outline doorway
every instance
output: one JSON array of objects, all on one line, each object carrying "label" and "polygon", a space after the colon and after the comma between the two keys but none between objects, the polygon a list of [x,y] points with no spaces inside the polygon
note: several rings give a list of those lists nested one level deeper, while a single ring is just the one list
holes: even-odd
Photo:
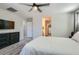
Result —
[{"label": "doorway", "polygon": [[24,36],[29,38],[33,38],[33,19],[31,18],[27,18],[26,23],[24,27]]},{"label": "doorway", "polygon": [[51,17],[49,16],[44,16],[42,19],[42,36],[51,36]]}]

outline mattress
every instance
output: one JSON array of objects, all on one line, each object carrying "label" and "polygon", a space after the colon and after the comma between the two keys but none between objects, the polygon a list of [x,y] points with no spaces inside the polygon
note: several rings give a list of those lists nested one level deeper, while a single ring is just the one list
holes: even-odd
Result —
[{"label": "mattress", "polygon": [[69,38],[57,37],[41,37],[43,36],[39,37],[35,39],[34,39],[23,47],[22,52],[21,50],[20,55],[79,55],[79,43],[78,43],[75,41]]}]

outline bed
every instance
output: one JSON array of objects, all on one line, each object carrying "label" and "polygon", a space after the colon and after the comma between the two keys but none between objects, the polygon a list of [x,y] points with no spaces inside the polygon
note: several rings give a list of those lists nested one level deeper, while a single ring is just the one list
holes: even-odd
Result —
[{"label": "bed", "polygon": [[41,36],[33,40],[24,46],[21,52],[20,51],[20,55],[79,55],[79,43],[69,38],[57,37],[43,37]]}]

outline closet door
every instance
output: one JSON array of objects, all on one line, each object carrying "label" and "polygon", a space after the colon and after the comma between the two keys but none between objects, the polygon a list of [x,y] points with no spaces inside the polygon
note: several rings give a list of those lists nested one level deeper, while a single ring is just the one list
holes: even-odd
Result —
[{"label": "closet door", "polygon": [[27,33],[27,37],[33,37],[33,25],[32,18],[28,18],[27,20],[26,27],[27,32],[25,33]]}]

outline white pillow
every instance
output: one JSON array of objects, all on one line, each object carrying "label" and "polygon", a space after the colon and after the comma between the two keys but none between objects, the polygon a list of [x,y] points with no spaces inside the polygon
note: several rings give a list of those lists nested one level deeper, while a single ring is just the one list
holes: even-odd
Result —
[{"label": "white pillow", "polygon": [[79,42],[79,32],[76,32],[72,37],[72,39],[78,42]]}]

